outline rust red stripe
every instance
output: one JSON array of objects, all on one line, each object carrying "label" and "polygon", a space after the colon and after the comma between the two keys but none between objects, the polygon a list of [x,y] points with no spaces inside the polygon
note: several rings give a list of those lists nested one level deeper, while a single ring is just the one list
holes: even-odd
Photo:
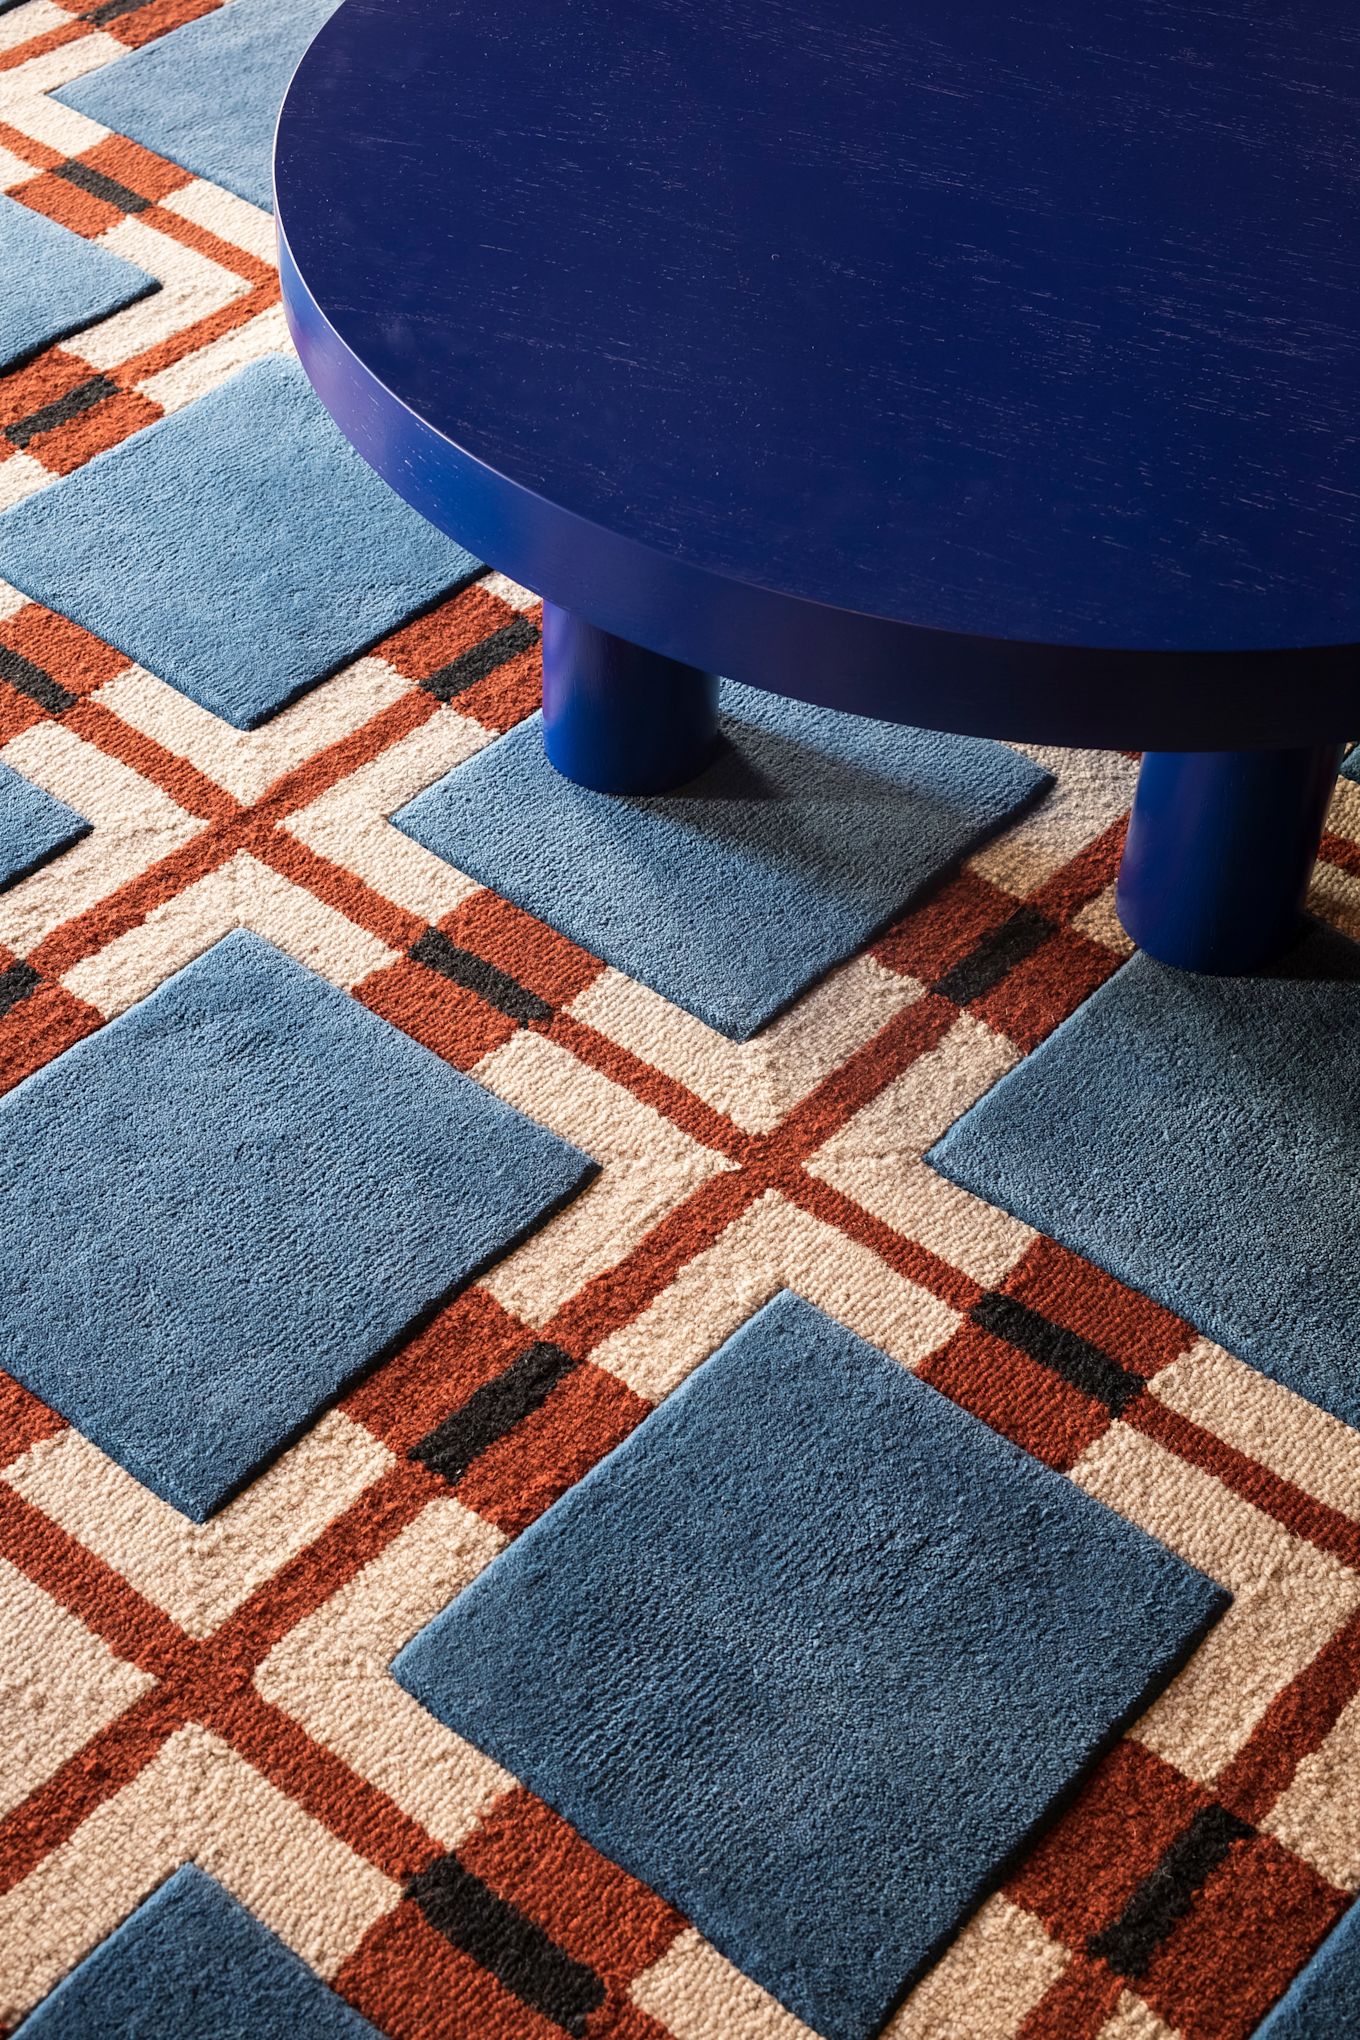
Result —
[{"label": "rust red stripe", "polygon": [[541,1336],[583,1359],[609,1335],[636,1319],[689,1262],[713,1244],[761,1193],[764,1186],[748,1170],[712,1177],[648,1233],[622,1262],[589,1281],[543,1328]]},{"label": "rust red stripe", "polygon": [[98,700],[88,698],[80,702],[63,717],[64,726],[160,788],[186,812],[204,820],[217,821],[247,812],[242,803],[182,756],[171,751],[118,716]]},{"label": "rust red stripe", "polygon": [[1068,1964],[1019,2026],[1013,2040],[1096,2040],[1122,1996],[1123,1982],[1102,1963],[1074,1950]]},{"label": "rust red stripe", "polygon": [[1128,819],[1126,815],[1120,817],[1029,896],[1027,904],[1059,922],[1065,922],[1115,880],[1123,848]]},{"label": "rust red stripe", "polygon": [[161,1680],[173,1679],[190,1665],[195,1647],[175,1622],[141,1594],[118,1572],[6,1483],[0,1483],[0,1552],[109,1645],[115,1654]]},{"label": "rust red stripe", "polygon": [[1241,1817],[1258,1824],[1291,1783],[1300,1764],[1321,1745],[1360,1688],[1360,1610],[1327,1641],[1310,1663],[1273,1699],[1249,1737],[1216,1782],[1215,1797]]},{"label": "rust red stripe", "polygon": [[212,825],[128,881],[90,908],[60,925],[35,947],[28,960],[46,976],[59,978],[72,967],[141,923],[158,907],[183,893],[187,888],[221,866],[241,848],[250,823],[247,815],[237,815],[222,823]]},{"label": "rust red stripe", "polygon": [[49,170],[64,160],[61,152],[37,140],[5,122],[0,121],[0,146],[23,161],[32,165],[36,171]]},{"label": "rust red stripe", "polygon": [[936,994],[926,994],[901,1010],[836,1069],[821,1081],[767,1138],[764,1147],[770,1180],[780,1180],[791,1163],[800,1164],[916,1060],[937,1047],[958,1020],[958,1008]]},{"label": "rust red stripe", "polygon": [[162,204],[153,204],[140,215],[142,221],[195,252],[238,275],[255,286],[270,287],[275,284],[275,272],[272,267],[237,244],[223,238]]},{"label": "rust red stripe", "polygon": [[1352,875],[1360,875],[1360,844],[1326,830],[1321,841],[1319,854],[1323,859]]},{"label": "rust red stripe", "polygon": [[[48,30],[13,48],[0,52],[0,71],[16,68],[30,60],[82,38],[90,32],[84,23],[74,22]],[[57,161],[64,160],[58,155]]]},{"label": "rust red stripe", "polygon": [[420,1463],[402,1457],[333,1519],[314,1541],[261,1584],[217,1630],[210,1641],[213,1655],[234,1666],[257,1666],[281,1638],[316,1611],[378,1556],[415,1520],[430,1501],[448,1492],[443,1482]]},{"label": "rust red stripe", "polygon": [[905,1235],[901,1234],[830,1185],[804,1172],[782,1186],[786,1195],[808,1213],[873,1251],[895,1272],[966,1314],[984,1293],[980,1283]]},{"label": "rust red stripe", "polygon": [[315,1740],[287,1714],[266,1702],[252,1686],[224,1687],[219,1678],[211,1695],[205,1694],[197,1719],[224,1738],[259,1772],[353,1850],[399,1882],[444,1853],[442,1845],[388,1796]]},{"label": "rust red stripe", "polygon": [[243,325],[276,302],[279,295],[277,281],[271,277],[270,282],[256,287],[150,347],[105,371],[124,388],[130,388],[184,359]]},{"label": "rust red stripe", "polygon": [[739,1162],[747,1162],[759,1151],[760,1141],[679,1082],[607,1036],[565,1012],[559,1012],[544,1031],[583,1063],[623,1086],[700,1143]]},{"label": "rust red stripe", "polygon": [[1128,1406],[1124,1421],[1214,1477],[1299,1537],[1307,1540],[1353,1569],[1360,1569],[1360,1525],[1319,1500],[1175,1410],[1154,1395],[1144,1395]]},{"label": "rust red stripe", "polygon": [[15,1887],[70,1836],[98,1808],[131,1783],[150,1764],[185,1719],[172,1692],[157,1685],[82,1746],[0,1822],[0,1895]]},{"label": "rust red stripe", "polygon": [[422,918],[392,902],[352,872],[322,856],[281,828],[261,828],[247,845],[251,852],[281,875],[400,953],[419,938],[426,924]]}]

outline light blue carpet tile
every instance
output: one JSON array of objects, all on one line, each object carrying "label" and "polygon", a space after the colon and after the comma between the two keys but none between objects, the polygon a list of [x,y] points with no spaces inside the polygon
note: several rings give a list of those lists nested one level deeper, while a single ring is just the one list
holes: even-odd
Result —
[{"label": "light blue carpet tile", "polygon": [[188,1863],[161,1885],[41,2003],[22,2028],[34,2040],[379,2040],[376,2031],[214,1879]]},{"label": "light blue carpet tile", "polygon": [[229,0],[229,4],[58,90],[53,96],[148,148],[265,209],[272,210],[272,135],[289,78],[310,41],[337,5],[337,0]]},{"label": "light blue carpet tile", "polygon": [[725,750],[707,770],[678,793],[635,800],[600,794],[570,784],[546,762],[539,718],[521,724],[419,796],[393,819],[417,841],[728,1036],[745,1039],[834,964],[849,956],[981,839],[1012,819],[1050,783],[1047,775],[1004,745],[884,724],[727,683],[723,691]]},{"label": "light blue carpet tile", "polygon": [[69,806],[20,775],[0,759],[0,890],[14,883],[72,845],[90,831],[91,823]]},{"label": "light blue carpet tile", "polygon": [[1255,2040],[1354,2040],[1360,2029],[1360,1907],[1352,1906],[1256,2032]]},{"label": "light blue carpet tile", "polygon": [[1360,1424],[1360,1373],[1355,1362],[1355,1328],[1360,1319],[1360,1258],[1357,1254],[1357,1157],[1360,1147],[1360,947],[1316,927],[1275,974],[1253,978],[1197,977],[1136,956],[945,1134],[926,1159],[944,1175],[1052,1236],[1174,1311],[1241,1358],[1352,1425]]},{"label": "light blue carpet tile", "polygon": [[680,1908],[728,1958],[828,2040],[869,2040],[900,1990],[959,1924],[1012,1851],[1106,1741],[1169,1678],[1226,1602],[1222,1591],[1166,1549],[787,1291],[765,1308],[478,1577],[395,1661],[397,1678],[442,1721],[509,1769],[605,1854]]},{"label": "light blue carpet tile", "polygon": [[137,1005],[19,1085],[0,1104],[0,1339],[7,1369],[147,1485],[197,1521],[204,1519],[425,1309],[506,1248],[581,1183],[588,1160],[328,983],[250,932],[231,934]]},{"label": "light blue carpet tile", "polygon": [[159,287],[156,279],[132,264],[9,197],[0,195],[0,370],[10,368],[43,347],[131,303]]},{"label": "light blue carpet tile", "polygon": [[252,727],[476,570],[477,562],[402,502],[342,439],[294,361],[272,358],[249,365],[206,397],[144,429],[0,517],[0,575],[108,642],[237,727]]}]

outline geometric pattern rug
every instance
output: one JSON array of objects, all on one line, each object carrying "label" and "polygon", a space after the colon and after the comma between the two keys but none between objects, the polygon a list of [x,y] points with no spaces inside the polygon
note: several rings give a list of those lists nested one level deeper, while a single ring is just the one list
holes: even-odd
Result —
[{"label": "geometric pattern rug", "polygon": [[[1329,2032],[1355,1932],[1330,1940],[1360,1887],[1360,1432],[1101,1265],[1098,1239],[1076,1250],[933,1170],[924,1157],[974,1105],[1045,1043],[1128,959],[1111,893],[1136,767],[1122,755],[1028,752],[1055,782],[1037,802],[749,1040],[733,1042],[412,841],[389,817],[538,707],[538,608],[526,592],[487,572],[416,610],[253,730],[230,725],[52,607],[0,588],[0,753],[5,766],[91,826],[0,893],[0,1084],[10,1096],[112,1026],[240,929],[595,1166],[587,1183],[457,1291],[419,1311],[224,1504],[194,1523],[10,1374],[0,1374],[0,2029],[68,2034],[192,2027],[175,1987],[275,2005],[286,2028],[440,2040],[803,2040],[814,2031],[658,1890],[404,1686],[391,1667],[503,1554],[554,1550],[552,1508],[621,1463],[653,1413],[786,1292],[913,1381],[1035,1478],[1230,1598],[1146,1704],[1120,1714],[1016,1847],[990,1866],[882,2029],[900,2040],[1246,2040],[1284,1999],[1273,2032]],[[286,346],[265,212],[53,96],[212,9],[204,0],[29,0],[0,12],[0,190],[149,275],[158,287],[0,376],[0,510],[24,502]],[[862,1511],[828,1455],[823,1485],[804,1484],[868,1579],[865,1552],[964,1560],[984,1548],[987,1493],[909,1533]],[[1360,785],[1339,782],[1310,906],[1348,938],[1360,935]],[[806,1671],[844,1663],[846,1638],[807,1619],[783,1648]],[[848,1378],[836,1431],[848,1451],[861,1401]],[[720,1805],[686,1867],[725,1840]],[[851,1721],[828,1672],[827,1721]],[[1004,1578],[1026,1580],[1023,1539]],[[826,1904],[854,1910],[850,1880]]]},{"label": "geometric pattern rug", "polygon": [[[1360,1372],[1355,1363],[1354,1329],[1360,1309],[1352,1162],[1360,1139],[1351,1086],[1335,1079],[1360,1057],[1360,946],[1317,925],[1292,947],[1282,967],[1257,976],[1192,978],[1139,955],[945,1134],[926,1159],[955,1182],[1008,1209],[1189,1318],[1215,1340],[1353,1428],[1360,1423]],[[1240,1254],[1224,1254],[1225,1240],[1239,1241]]]}]

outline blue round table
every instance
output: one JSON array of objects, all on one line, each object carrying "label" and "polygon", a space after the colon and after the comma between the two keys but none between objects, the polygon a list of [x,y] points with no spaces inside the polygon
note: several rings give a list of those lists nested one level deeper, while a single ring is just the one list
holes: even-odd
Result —
[{"label": "blue round table", "polygon": [[545,737],[554,764],[582,783],[616,793],[658,792],[695,773],[714,738],[716,673],[863,714],[956,732],[1145,751],[1118,899],[1129,933],[1165,960],[1214,971],[1256,968],[1291,939],[1343,740],[1360,729],[1360,44],[1345,0],[735,0],[346,0],[306,52],[279,119],[275,173],[284,302],[306,372],[348,438],[404,498],[469,548],[544,596]]}]

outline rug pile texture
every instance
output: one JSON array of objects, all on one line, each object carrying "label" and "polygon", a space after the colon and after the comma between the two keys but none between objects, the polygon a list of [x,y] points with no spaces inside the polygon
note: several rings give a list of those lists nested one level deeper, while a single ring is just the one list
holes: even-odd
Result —
[{"label": "rug pile texture", "polygon": [[539,605],[402,507],[338,438],[293,360],[277,297],[266,151],[278,95],[326,7],[310,0],[0,0],[0,1191],[0,2030],[56,2039],[326,2035],[431,2040],[1338,2040],[1360,2018],[1360,1417],[1353,1158],[1360,1149],[1360,783],[1339,780],[1300,952],[1268,981],[1206,987],[1129,954],[1112,898],[1137,761],[879,730],[734,690],[717,776],[676,800],[614,805],[555,780],[538,756]]}]

